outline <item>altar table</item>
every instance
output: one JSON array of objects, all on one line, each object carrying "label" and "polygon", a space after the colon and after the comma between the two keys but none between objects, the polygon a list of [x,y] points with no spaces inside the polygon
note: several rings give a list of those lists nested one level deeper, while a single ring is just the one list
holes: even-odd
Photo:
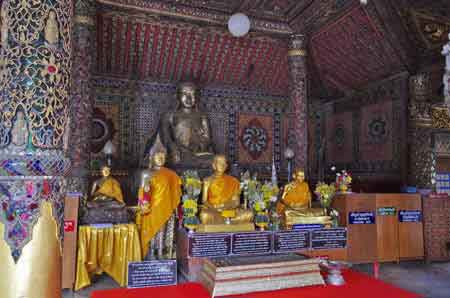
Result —
[{"label": "altar table", "polygon": [[[364,274],[348,270],[343,274],[347,284],[343,286],[313,286],[287,289],[275,291],[270,291],[228,296],[228,297],[257,298],[289,298],[293,297],[312,298],[354,298],[358,297],[371,298],[418,298],[422,296],[393,286]],[[202,285],[198,283],[186,283],[175,286],[136,289],[119,289],[95,291],[91,293],[91,298],[192,298],[210,298],[210,295]]]},{"label": "altar table", "polygon": [[90,276],[93,274],[100,274],[104,272],[111,276],[120,286],[126,286],[127,282],[127,278],[128,262],[141,261],[141,250],[138,230],[136,224],[120,224],[109,227],[95,227],[86,225],[79,228],[77,250],[78,248],[76,277],[74,290],[78,290],[91,284]]}]

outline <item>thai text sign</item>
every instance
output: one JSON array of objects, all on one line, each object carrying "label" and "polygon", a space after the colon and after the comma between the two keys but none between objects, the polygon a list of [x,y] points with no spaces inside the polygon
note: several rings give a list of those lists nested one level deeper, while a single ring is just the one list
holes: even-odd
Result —
[{"label": "thai text sign", "polygon": [[398,215],[399,221],[400,222],[421,222],[422,220],[422,214],[421,210],[400,210]]},{"label": "thai text sign", "polygon": [[349,224],[374,224],[375,222],[375,217],[374,212],[370,211],[364,211],[362,212],[349,212],[349,216],[348,221],[349,219]]},{"label": "thai text sign", "polygon": [[154,261],[132,262],[128,263],[128,288],[139,288],[157,286],[169,285],[173,285],[177,283],[177,260],[156,260]]}]

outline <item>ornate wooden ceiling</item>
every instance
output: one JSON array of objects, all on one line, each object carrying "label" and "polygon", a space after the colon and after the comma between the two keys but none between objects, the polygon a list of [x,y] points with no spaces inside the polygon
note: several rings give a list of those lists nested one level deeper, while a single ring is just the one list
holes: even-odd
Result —
[{"label": "ornate wooden ceiling", "polygon": [[282,40],[256,34],[250,34],[243,38],[234,38],[228,32],[221,28],[196,25],[149,17],[144,14],[128,12],[124,13],[105,7],[97,16],[97,72],[104,75],[158,81],[173,81],[192,80],[201,85],[228,85],[250,89],[262,90],[275,95],[287,95],[288,88],[287,43]]},{"label": "ornate wooden ceiling", "polygon": [[[421,51],[438,50],[442,45],[450,25],[450,1],[446,0],[369,0],[369,5],[361,6],[357,0],[153,0],[97,0],[101,5],[99,19],[98,54],[99,58],[98,71],[104,74],[130,77],[138,75],[142,79],[171,80],[194,79],[203,84],[218,84],[260,89],[278,95],[288,95],[287,37],[294,32],[306,33],[310,37],[309,50],[310,85],[314,96],[327,96],[336,97],[341,92],[361,88],[369,83],[398,72],[406,70],[414,72]],[[236,12],[243,12],[250,16],[252,24],[252,32],[244,38],[236,39],[227,32],[226,25],[229,16]]]},{"label": "ornate wooden ceiling", "polygon": [[402,21],[404,26],[418,56],[435,56],[439,57],[440,51],[443,45],[448,39],[448,35],[450,31],[450,1],[446,0],[435,0],[431,1],[417,0],[403,0],[405,3],[398,4],[396,8],[399,16]]},{"label": "ornate wooden ceiling", "polygon": [[403,67],[397,55],[392,47],[386,40],[384,34],[362,6],[356,6],[340,18],[324,27],[312,36],[311,41],[311,49],[314,62],[318,69],[324,84],[329,87],[341,90],[356,89],[362,87],[369,82],[382,78],[390,74],[401,71]]}]

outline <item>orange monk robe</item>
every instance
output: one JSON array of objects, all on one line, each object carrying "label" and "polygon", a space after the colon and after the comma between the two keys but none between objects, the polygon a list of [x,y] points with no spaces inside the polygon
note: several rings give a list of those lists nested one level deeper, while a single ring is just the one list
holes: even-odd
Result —
[{"label": "orange monk robe", "polygon": [[150,179],[150,190],[151,194],[150,207],[150,212],[146,214],[141,214],[140,223],[140,231],[142,251],[142,255],[146,256],[148,252],[148,247],[150,242],[158,232],[170,218],[170,217],[179,204],[181,195],[181,186],[182,182],[180,177],[173,171],[162,166]]},{"label": "orange monk robe", "polygon": [[[290,187],[283,199],[283,200],[287,205],[292,207],[301,209],[302,208],[311,208],[311,195],[309,187],[305,181],[299,184],[295,183],[285,187]],[[277,205],[277,213],[282,214],[286,207],[281,201]]]},{"label": "orange monk robe", "polygon": [[211,205],[216,206],[223,204],[230,201],[234,195],[238,194],[240,190],[240,184],[239,180],[234,177],[227,175],[223,175],[218,177],[214,177],[212,180],[208,190],[208,201]]},{"label": "orange monk robe", "polygon": [[117,201],[124,204],[123,194],[122,193],[120,183],[115,179],[111,177],[107,177],[101,184],[98,188],[94,194],[94,197],[102,195],[108,197],[113,198]]}]

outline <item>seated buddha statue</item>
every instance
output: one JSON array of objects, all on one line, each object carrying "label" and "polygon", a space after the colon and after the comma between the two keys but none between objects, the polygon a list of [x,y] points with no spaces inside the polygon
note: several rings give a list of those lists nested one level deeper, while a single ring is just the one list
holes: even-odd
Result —
[{"label": "seated buddha statue", "polygon": [[330,218],[325,213],[324,209],[320,208],[311,208],[311,193],[308,185],[305,181],[305,173],[301,170],[296,170],[293,175],[293,181],[285,186],[281,199],[277,205],[277,212],[281,217],[286,225],[290,226],[294,224],[329,224]]},{"label": "seated buddha statue", "polygon": [[102,177],[94,182],[91,189],[91,199],[87,203],[87,207],[90,208],[106,207],[107,208],[120,208],[125,206],[122,192],[120,184],[116,179],[111,176],[111,168],[106,165],[101,168]]},{"label": "seated buddha statue", "polygon": [[190,82],[184,82],[177,85],[177,106],[174,111],[170,111],[162,115],[157,133],[151,139],[147,144],[146,154],[148,152],[157,138],[161,139],[162,143],[168,152],[168,164],[175,165],[193,166],[197,167],[208,166],[214,156],[214,151],[212,138],[209,121],[207,115],[198,109],[198,92],[196,86]]},{"label": "seated buddha statue", "polygon": [[212,165],[214,173],[212,176],[205,178],[203,185],[202,196],[202,200],[203,204],[200,213],[200,220],[203,225],[246,224],[247,229],[255,229],[252,223],[253,217],[253,211],[241,208],[240,207],[240,184],[239,180],[229,175],[225,174],[228,166],[226,157],[223,155],[216,155],[213,160]]},{"label": "seated buddha statue", "polygon": [[142,251],[142,255],[147,259],[153,259],[172,258],[174,251],[175,212],[181,197],[181,178],[173,171],[165,167],[166,157],[166,152],[162,149],[151,153],[149,165],[148,169],[144,170],[141,175],[141,179],[138,196],[139,209],[136,220],[139,227]]},{"label": "seated buddha statue", "polygon": [[124,223],[129,221],[128,212],[125,207],[126,207],[123,196],[122,190],[119,182],[111,176],[111,168],[105,164],[101,170],[102,177],[93,182],[91,189],[90,196],[82,213],[81,221],[86,224],[101,223]]}]

